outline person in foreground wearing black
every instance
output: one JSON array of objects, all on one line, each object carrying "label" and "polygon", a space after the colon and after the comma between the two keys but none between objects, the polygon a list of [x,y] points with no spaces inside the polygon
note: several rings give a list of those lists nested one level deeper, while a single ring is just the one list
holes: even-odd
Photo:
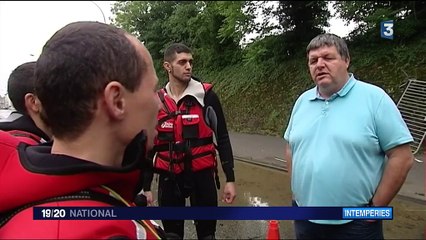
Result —
[{"label": "person in foreground wearing black", "polygon": [[40,115],[41,111],[41,104],[34,92],[34,83],[35,79],[34,74],[36,63],[35,61],[22,64],[15,68],[10,75],[8,81],[8,95],[15,110],[5,119],[0,119],[0,130],[6,131],[25,142],[32,144],[44,143],[50,140],[51,134],[50,130],[46,124],[42,120]]},{"label": "person in foreground wearing black", "polygon": [[54,137],[52,145],[27,145],[5,131],[0,131],[0,239],[53,239],[157,239],[161,237],[153,221],[143,220],[33,220],[33,206],[51,206],[55,207],[76,206],[84,207],[121,206],[133,205],[133,201],[138,191],[137,184],[140,174],[141,159],[145,156],[146,149],[152,148],[155,134],[156,116],[160,108],[160,103],[156,92],[157,78],[150,53],[137,38],[114,26],[96,22],[76,22],[67,25],[55,33],[44,46],[36,65],[35,76],[35,92],[41,103],[42,109],[41,115],[43,120],[50,128]]}]

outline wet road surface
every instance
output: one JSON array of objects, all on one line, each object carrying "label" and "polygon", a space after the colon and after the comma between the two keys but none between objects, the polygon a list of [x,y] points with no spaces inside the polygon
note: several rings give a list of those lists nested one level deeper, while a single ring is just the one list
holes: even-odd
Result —
[{"label": "wet road surface", "polygon": [[[235,167],[237,198],[233,204],[228,206],[289,206],[291,202],[291,196],[289,178],[286,172],[259,166],[239,161],[235,161]],[[426,210],[424,202],[418,202],[397,197],[393,200],[391,204],[394,208],[394,220],[383,221],[385,239],[425,239],[425,228]],[[216,239],[265,239],[268,225],[267,221],[251,220],[219,220],[217,226]],[[288,221],[280,220],[280,235],[282,239],[294,239],[293,221]],[[191,220],[185,221],[185,239],[196,239],[195,228]],[[219,170],[222,186],[225,180],[223,174]],[[156,198],[156,182],[154,182],[153,189]],[[218,193],[220,199],[222,192],[222,188]],[[226,205],[220,202],[221,207]]]}]

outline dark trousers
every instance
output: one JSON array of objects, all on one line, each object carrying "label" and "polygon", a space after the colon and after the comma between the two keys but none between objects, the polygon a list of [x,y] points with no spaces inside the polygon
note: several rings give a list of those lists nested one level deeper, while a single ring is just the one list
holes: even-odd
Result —
[{"label": "dark trousers", "polygon": [[[189,195],[191,206],[218,206],[218,202],[217,191],[214,176],[214,171],[210,169],[198,171],[193,173],[192,177],[193,181],[192,192],[185,192],[184,185],[184,179],[183,174],[176,175],[174,181],[168,173],[160,174],[159,178],[158,195],[159,206],[165,206],[169,207],[172,206],[181,207],[185,206],[185,194]],[[195,225],[198,238],[201,239],[206,238],[211,239],[215,236],[216,226],[216,220],[195,220]],[[184,220],[162,220],[162,222],[164,229],[167,233],[173,233],[178,234],[182,239],[184,235]]]},{"label": "dark trousers", "polygon": [[[318,224],[305,220],[295,220],[294,223],[296,238],[299,239],[384,239],[383,232],[382,221],[378,220],[373,222],[369,222],[364,220],[354,220],[348,223],[339,225],[323,224]],[[294,200],[293,202],[293,206],[297,206]]]}]

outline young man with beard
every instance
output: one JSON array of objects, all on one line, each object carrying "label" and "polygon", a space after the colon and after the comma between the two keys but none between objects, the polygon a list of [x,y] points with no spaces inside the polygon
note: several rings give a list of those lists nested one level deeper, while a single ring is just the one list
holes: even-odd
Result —
[{"label": "young man with beard", "polygon": [[[163,66],[167,72],[169,80],[165,87],[158,92],[159,97],[163,104],[158,116],[158,122],[157,127],[158,135],[156,139],[154,148],[151,154],[154,171],[145,174],[146,178],[144,182],[144,193],[147,197],[148,204],[152,204],[153,198],[150,190],[153,172],[159,173],[158,198],[159,206],[185,206],[185,200],[189,197],[191,206],[218,206],[217,188],[220,189],[217,173],[216,149],[213,138],[216,138],[217,148],[223,170],[226,176],[226,182],[223,189],[222,201],[230,205],[236,196],[234,181],[233,158],[231,145],[222,108],[218,97],[212,89],[212,84],[202,83],[192,78],[193,57],[190,49],[182,43],[176,43],[169,46],[164,53],[164,62]],[[198,239],[215,239],[216,220],[195,221]],[[184,220],[162,220],[164,230],[184,237]]]}]

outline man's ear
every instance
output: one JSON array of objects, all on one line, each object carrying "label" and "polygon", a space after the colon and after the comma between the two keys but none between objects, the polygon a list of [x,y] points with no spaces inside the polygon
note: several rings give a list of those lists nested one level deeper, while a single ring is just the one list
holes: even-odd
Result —
[{"label": "man's ear", "polygon": [[163,65],[164,69],[168,72],[170,73],[171,71],[171,64],[168,62],[164,62]]},{"label": "man's ear", "polygon": [[26,93],[24,97],[25,105],[27,113],[31,112],[35,112],[37,113],[41,110],[40,105],[41,105],[40,101],[38,101],[37,97],[32,93]]},{"label": "man's ear", "polygon": [[346,64],[346,69],[348,69],[350,64],[350,58],[349,57],[345,60]]},{"label": "man's ear", "polygon": [[104,101],[109,115],[113,118],[119,120],[123,119],[125,114],[125,105],[126,103],[124,98],[125,90],[124,86],[120,83],[115,81],[112,81],[107,84],[104,90]]}]

